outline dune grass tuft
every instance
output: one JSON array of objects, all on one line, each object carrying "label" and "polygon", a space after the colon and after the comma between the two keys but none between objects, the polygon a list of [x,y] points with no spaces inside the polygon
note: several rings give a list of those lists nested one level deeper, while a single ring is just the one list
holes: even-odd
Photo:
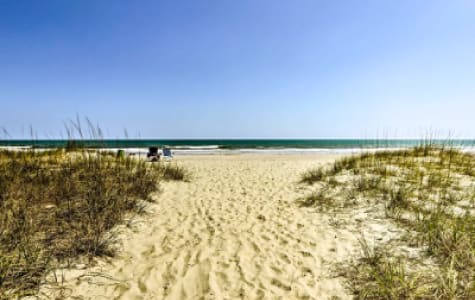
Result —
[{"label": "dune grass tuft", "polygon": [[150,164],[136,158],[119,156],[107,152],[93,151],[79,148],[77,144],[70,144],[67,149],[43,151],[0,151],[0,299],[10,299],[28,295],[34,295],[48,271],[73,261],[79,257],[109,256],[115,254],[112,245],[114,238],[109,230],[124,219],[125,214],[142,212],[143,201],[151,201],[150,195],[159,190],[159,182],[161,178],[180,180],[184,179],[184,170],[176,166],[166,166]]},{"label": "dune grass tuft", "polygon": [[[397,225],[406,229],[407,234],[398,240],[399,247],[413,247],[421,253],[417,260],[409,257],[395,247],[382,253],[380,249],[369,251],[367,245],[363,245],[363,257],[353,263],[352,271],[346,273],[351,291],[360,299],[475,299],[475,176],[475,155],[448,147],[437,146],[427,143],[412,149],[364,153],[337,160],[334,164],[309,171],[302,175],[301,182],[311,185],[318,182],[320,188],[299,202],[311,206],[343,209],[348,206],[369,205],[382,208],[382,214]],[[332,181],[331,185],[321,184]]]},{"label": "dune grass tuft", "polygon": [[182,167],[178,165],[166,163],[167,164],[159,164],[158,166],[158,170],[161,175],[163,179],[168,180],[184,181],[188,181],[190,176],[186,170]]}]

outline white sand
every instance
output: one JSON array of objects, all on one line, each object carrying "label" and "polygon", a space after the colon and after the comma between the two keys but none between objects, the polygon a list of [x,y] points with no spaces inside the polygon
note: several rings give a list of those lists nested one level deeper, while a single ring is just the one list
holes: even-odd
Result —
[{"label": "white sand", "polygon": [[[149,207],[150,213],[138,218],[140,222],[129,227],[120,226],[121,252],[109,261],[98,259],[97,265],[89,269],[65,271],[64,296],[80,299],[306,299],[352,298],[344,288],[344,280],[336,275],[335,265],[346,260],[359,249],[357,231],[331,225],[332,216],[316,213],[312,208],[299,208],[294,201],[308,193],[308,187],[297,183],[302,172],[320,164],[334,160],[336,155],[321,154],[317,155],[239,155],[189,156],[176,158],[175,162],[185,166],[192,174],[191,182],[167,182],[162,184],[162,192],[156,196],[156,202]],[[51,293],[45,286],[42,293]]]}]

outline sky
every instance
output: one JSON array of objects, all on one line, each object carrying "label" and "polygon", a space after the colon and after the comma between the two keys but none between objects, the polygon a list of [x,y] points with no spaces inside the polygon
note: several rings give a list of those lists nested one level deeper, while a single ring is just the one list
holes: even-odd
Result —
[{"label": "sky", "polygon": [[165,1],[93,0],[70,1],[60,0],[0,0],[0,127],[8,131],[8,135],[0,131],[0,138],[31,138],[30,127],[38,138],[60,138],[65,136],[64,124],[77,117],[90,119],[101,127],[107,138],[124,137],[126,129],[129,137],[154,138],[355,138],[422,137],[428,134],[475,138],[475,1],[401,0],[308,1],[242,0]]}]

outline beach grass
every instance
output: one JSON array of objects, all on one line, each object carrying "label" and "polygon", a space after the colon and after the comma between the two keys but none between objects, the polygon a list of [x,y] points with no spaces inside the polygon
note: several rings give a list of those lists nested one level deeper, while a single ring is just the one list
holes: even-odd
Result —
[{"label": "beach grass", "polygon": [[[325,210],[347,210],[370,205],[374,208],[379,208],[378,214],[404,230],[405,234],[395,238],[387,245],[369,247],[366,242],[362,241],[362,257],[352,262],[344,273],[350,290],[357,299],[475,299],[475,155],[450,147],[436,146],[428,143],[414,148],[402,150],[369,152],[342,158],[330,165],[311,170],[302,175],[301,182],[316,187],[313,193],[298,201],[303,206],[310,206]],[[409,247],[418,253],[417,258],[411,257],[401,249]]]},{"label": "beach grass", "polygon": [[139,159],[110,152],[83,149],[76,143],[71,143],[67,149],[62,149],[43,151],[34,150],[24,151],[0,151],[0,299],[10,299],[35,294],[48,272],[58,267],[64,267],[79,259],[89,262],[96,256],[114,256],[114,246],[115,237],[110,230],[127,216],[142,212],[146,201],[152,201],[151,195],[159,191],[160,180],[185,180],[187,175],[184,169],[174,164],[152,164]]}]

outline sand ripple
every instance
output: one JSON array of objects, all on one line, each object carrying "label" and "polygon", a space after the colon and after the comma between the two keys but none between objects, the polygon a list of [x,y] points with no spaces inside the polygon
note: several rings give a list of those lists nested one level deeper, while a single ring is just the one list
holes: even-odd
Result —
[{"label": "sand ripple", "polygon": [[164,183],[150,213],[130,229],[122,228],[122,252],[110,261],[98,261],[98,265],[88,270],[69,271],[65,273],[65,294],[69,297],[79,299],[309,299],[349,298],[342,286],[342,280],[332,271],[335,263],[344,260],[355,249],[356,237],[351,233],[331,226],[327,218],[320,218],[308,209],[299,208],[294,204],[295,199],[305,194],[305,189],[296,184],[301,171],[333,158],[328,156],[290,156],[241,155],[237,156],[207,156],[178,158],[178,162],[190,170],[193,175],[192,181],[187,183],[177,182]]}]

